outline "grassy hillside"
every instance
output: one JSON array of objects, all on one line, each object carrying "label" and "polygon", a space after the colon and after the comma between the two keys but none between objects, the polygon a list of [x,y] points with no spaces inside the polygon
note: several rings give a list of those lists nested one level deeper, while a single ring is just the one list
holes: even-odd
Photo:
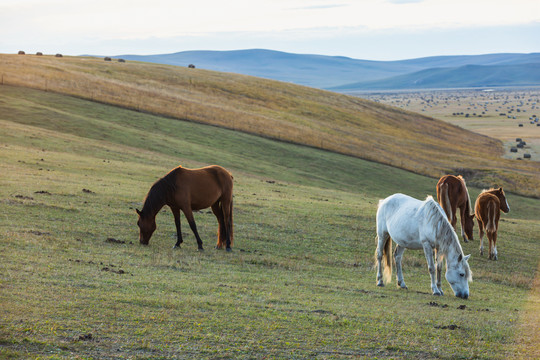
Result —
[{"label": "grassy hillside", "polygon": [[[477,255],[478,240],[464,245],[474,274],[469,301],[453,298],[449,285],[443,280],[444,297],[436,298],[429,293],[429,277],[422,252],[407,251],[404,256],[404,273],[410,290],[397,290],[394,282],[383,289],[376,286],[373,266],[375,209],[378,199],[399,191],[421,198],[434,193],[435,180],[384,165],[303,146],[288,144],[216,127],[165,118],[42,91],[0,85],[0,203],[2,207],[0,226],[0,358],[165,359],[282,358],[295,359],[363,358],[484,359],[533,358],[538,356],[538,254],[540,201],[509,194],[512,212],[502,216],[498,246],[500,259],[497,263]],[[235,244],[233,253],[213,250],[217,223],[207,210],[195,214],[206,251],[200,254],[184,219],[185,245],[175,251],[173,216],[166,210],[157,216],[158,228],[148,247],[138,245],[135,211],[153,181],[178,163],[191,168],[216,162],[230,169],[235,176]],[[471,196],[476,196],[481,189],[471,188]]]},{"label": "grassy hillside", "polygon": [[19,85],[57,92],[146,112],[208,124],[332,151],[387,164],[434,177],[447,173],[464,172],[471,175],[470,182],[483,186],[501,185],[511,191],[527,195],[540,196],[540,163],[511,161],[500,158],[503,152],[500,142],[421,115],[396,109],[357,98],[285,83],[244,76],[153,64],[108,62],[98,59],[71,57],[60,58],[41,56],[0,55],[0,75],[2,84]]},{"label": "grassy hillside", "polygon": [[467,65],[459,67],[437,68],[428,69],[408,74],[387,78],[387,79],[343,85],[334,89],[339,91],[372,90],[422,89],[464,88],[471,87],[536,86],[540,83],[540,63],[533,63],[529,64],[509,65],[492,65],[488,66],[480,65]]}]

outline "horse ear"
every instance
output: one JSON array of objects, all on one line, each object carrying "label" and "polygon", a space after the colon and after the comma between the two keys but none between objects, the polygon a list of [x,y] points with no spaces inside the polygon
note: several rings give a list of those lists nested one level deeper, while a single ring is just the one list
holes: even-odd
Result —
[{"label": "horse ear", "polygon": [[501,187],[497,190],[500,192],[504,191],[503,190],[503,188]]},{"label": "horse ear", "polygon": [[462,254],[459,254],[458,258],[458,262],[461,262],[463,258]]},{"label": "horse ear", "polygon": [[137,208],[136,211],[139,216],[141,216],[141,210],[140,212]]},{"label": "horse ear", "polygon": [[466,261],[468,261],[468,259],[469,259],[471,255],[470,254],[464,257],[465,262]]}]

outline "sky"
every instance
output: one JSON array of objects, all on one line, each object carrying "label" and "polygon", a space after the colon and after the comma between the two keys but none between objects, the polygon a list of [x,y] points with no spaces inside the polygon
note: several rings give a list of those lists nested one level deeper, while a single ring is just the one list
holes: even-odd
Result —
[{"label": "sky", "polygon": [[540,52],[540,0],[259,0],[0,0],[0,53],[17,53],[20,49],[30,54],[40,51],[46,54],[83,55],[162,54],[193,50],[233,50],[258,48],[305,54],[318,54],[372,60],[395,60],[442,55],[470,55],[507,52],[523,53]]}]

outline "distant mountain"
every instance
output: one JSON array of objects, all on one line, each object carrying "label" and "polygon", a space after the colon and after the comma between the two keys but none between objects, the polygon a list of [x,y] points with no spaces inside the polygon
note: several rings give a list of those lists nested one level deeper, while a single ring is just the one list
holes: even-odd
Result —
[{"label": "distant mountain", "polygon": [[477,87],[526,86],[536,86],[540,85],[540,63],[533,64],[509,65],[467,65],[458,67],[444,68],[433,68],[413,73],[380,80],[354,83],[333,88],[332,90],[343,92],[399,89],[433,89],[454,88]]},{"label": "distant mountain", "polygon": [[[507,77],[519,74],[521,78],[512,80],[515,84],[540,85],[540,81],[528,78],[527,71],[535,71],[534,64],[540,64],[540,53],[524,54],[495,54],[460,56],[441,56],[395,61],[375,61],[354,59],[346,57],[288,53],[261,49],[222,51],[190,51],[158,55],[120,55],[115,57],[124,59],[181,66],[195,65],[197,68],[248,75],[294,83],[311,87],[341,91],[365,90],[372,86],[376,89],[391,89],[411,82],[400,76],[416,76],[423,71],[433,71],[438,80],[425,81],[422,88],[433,86],[440,88],[478,86],[466,84],[471,81],[457,81],[457,79],[467,80],[465,75],[460,75],[455,78],[456,74],[469,73],[482,69],[482,77],[490,79],[490,86],[511,86]],[[485,73],[495,69],[497,71],[491,75]],[[476,65],[480,68],[468,68],[469,65]],[[392,79],[397,79],[398,83],[394,84]],[[528,70],[519,71],[520,67]],[[444,78],[445,72],[448,77]]]}]

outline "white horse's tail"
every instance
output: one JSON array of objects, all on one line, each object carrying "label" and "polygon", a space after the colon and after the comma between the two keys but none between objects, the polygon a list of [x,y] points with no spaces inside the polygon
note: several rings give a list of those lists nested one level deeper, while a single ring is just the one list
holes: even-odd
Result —
[{"label": "white horse's tail", "polygon": [[[390,284],[392,275],[392,239],[388,236],[385,240],[384,245],[382,249],[382,257],[381,264],[383,271],[383,281]],[[378,257],[377,255],[379,251],[379,247],[378,245],[375,254],[376,263]],[[379,244],[379,240],[377,236],[377,244]]]},{"label": "white horse's tail", "polygon": [[486,227],[486,232],[490,232],[492,233],[497,231],[496,225],[495,222],[496,215],[496,211],[498,211],[496,204],[492,201],[488,201],[487,206],[487,211],[488,219]]},{"label": "white horse's tail", "polygon": [[450,223],[452,223],[452,216],[453,218],[452,212],[452,208],[450,202],[450,200],[448,194],[448,184],[446,183],[442,185],[441,197],[440,201],[443,208],[447,216]]}]

